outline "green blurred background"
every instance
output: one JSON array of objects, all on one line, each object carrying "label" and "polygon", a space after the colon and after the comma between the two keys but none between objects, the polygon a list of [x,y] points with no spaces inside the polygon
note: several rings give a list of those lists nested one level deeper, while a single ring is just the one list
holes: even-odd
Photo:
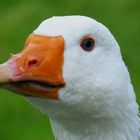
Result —
[{"label": "green blurred background", "polygon": [[[89,0],[84,1],[80,0],[53,0],[18,0],[1,0],[0,3],[0,63],[6,61],[9,57],[11,53],[16,53],[20,51],[27,36],[38,26],[40,22],[49,17],[59,15],[84,15],[92,17],[106,25],[111,31],[114,35],[121,47],[122,53],[130,72],[137,96],[137,100],[140,105],[140,102],[140,51],[140,0]],[[51,130],[48,118],[32,107],[29,103],[25,101],[23,97],[13,94],[7,91],[1,89],[0,92],[0,140],[54,140]]]}]

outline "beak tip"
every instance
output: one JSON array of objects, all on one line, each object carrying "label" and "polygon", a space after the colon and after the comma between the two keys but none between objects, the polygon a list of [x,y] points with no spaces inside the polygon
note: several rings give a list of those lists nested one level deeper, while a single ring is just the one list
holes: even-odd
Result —
[{"label": "beak tip", "polygon": [[13,71],[11,66],[6,62],[6,63],[0,65],[0,84],[9,82],[10,81],[11,81],[13,73],[12,71]]}]

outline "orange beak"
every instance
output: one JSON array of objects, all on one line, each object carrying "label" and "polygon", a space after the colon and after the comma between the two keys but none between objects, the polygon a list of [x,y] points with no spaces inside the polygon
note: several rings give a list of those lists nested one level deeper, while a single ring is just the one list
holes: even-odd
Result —
[{"label": "orange beak", "polygon": [[58,90],[63,87],[64,87],[65,84],[63,78],[62,72],[63,64],[64,44],[64,40],[62,36],[50,37],[36,35],[32,34],[34,35],[30,35],[25,44],[24,50],[20,53],[16,55],[15,55],[11,58],[5,63],[1,65],[0,66],[0,87],[5,88],[19,94],[25,95],[26,96],[41,97],[43,98],[58,99]]}]

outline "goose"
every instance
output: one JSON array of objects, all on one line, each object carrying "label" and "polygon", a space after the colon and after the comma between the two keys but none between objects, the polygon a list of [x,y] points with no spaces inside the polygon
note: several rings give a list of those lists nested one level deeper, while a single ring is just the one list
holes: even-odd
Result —
[{"label": "goose", "polygon": [[13,56],[6,62],[0,65],[0,87],[24,96],[33,106],[49,117],[54,135],[57,140],[138,140],[140,135],[139,130],[140,127],[139,110],[134,91],[127,68],[123,61],[121,54],[119,45],[109,30],[104,25],[89,17],[76,15],[74,16],[60,16],[52,17],[42,22],[29,36],[25,42],[23,51]]}]

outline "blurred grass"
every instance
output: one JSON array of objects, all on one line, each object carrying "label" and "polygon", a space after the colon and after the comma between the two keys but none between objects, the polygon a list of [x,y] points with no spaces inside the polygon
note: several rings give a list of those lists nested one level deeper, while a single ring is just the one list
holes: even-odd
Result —
[{"label": "blurred grass", "polygon": [[[137,100],[140,105],[140,40],[140,0],[117,0],[119,1],[111,0],[101,1],[93,0],[89,0],[85,1],[77,0],[78,1],[72,0],[68,1],[62,0],[57,1],[57,0],[51,1],[53,0],[19,0],[21,1],[13,0],[6,0],[0,2],[0,63],[7,60],[11,53],[16,53],[20,51],[26,38],[38,25],[41,21],[49,17],[59,15],[86,15],[92,17],[106,25],[112,32],[117,40],[121,47],[122,53],[126,63],[129,69],[134,87],[137,94]],[[37,139],[46,140],[54,140],[51,130],[48,118],[35,109],[24,100],[24,98],[4,90],[0,90],[0,140],[29,140],[39,140]]]}]

